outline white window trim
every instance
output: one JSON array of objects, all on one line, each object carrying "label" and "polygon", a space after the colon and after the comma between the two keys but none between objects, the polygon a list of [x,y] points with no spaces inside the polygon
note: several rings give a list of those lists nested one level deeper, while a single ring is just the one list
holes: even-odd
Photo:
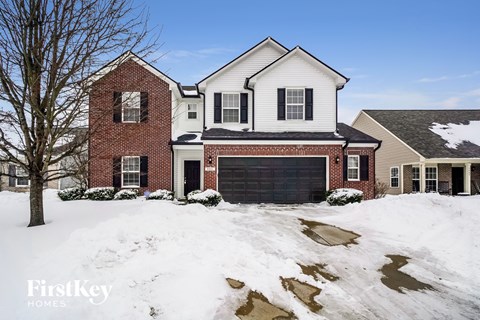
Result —
[{"label": "white window trim", "polygon": [[[196,103],[187,103],[186,109],[186,119],[189,121],[197,121],[199,119],[198,114],[198,104]],[[194,111],[189,111],[188,108],[190,106],[195,106],[195,118],[189,118],[189,112],[193,112]]]},{"label": "white window trim", "polygon": [[[121,92],[121,97],[122,113],[121,111],[122,117],[122,123],[139,123],[141,118],[141,92],[133,91],[127,91],[125,92]],[[138,93],[140,100],[138,107],[136,106],[126,108],[124,102],[124,94],[135,94],[133,93]],[[137,121],[128,121],[124,120],[124,113],[125,109],[138,109],[139,111],[139,120]]]},{"label": "white window trim", "polygon": [[[400,187],[400,170],[399,166],[394,166],[390,167],[390,188],[395,188],[395,189]],[[392,183],[392,179],[395,178],[397,179],[397,186],[393,186]],[[397,169],[397,176],[392,176],[392,169]]]},{"label": "white window trim", "polygon": [[[435,180],[435,186],[436,190],[433,192],[438,192],[438,167],[436,166],[426,166],[425,169],[425,192],[428,192],[426,191],[427,185],[427,181],[431,181]],[[434,168],[435,170],[435,179],[427,179],[427,169],[429,168]]]},{"label": "white window trim", "polygon": [[[420,179],[421,181],[420,177],[421,175],[420,171],[420,167],[418,166],[412,166],[412,193],[413,191],[413,183],[414,181],[418,181],[418,184],[420,188]],[[413,171],[415,169],[419,170],[418,171],[418,178],[414,178]],[[416,190],[418,191],[414,191],[416,192],[420,192],[420,190]]]},{"label": "white window trim", "polygon": [[[360,156],[358,155],[347,155],[347,181],[360,181]],[[350,168],[348,159],[351,157],[355,157],[357,158],[357,162],[358,166],[356,167],[351,167]],[[350,178],[348,176],[348,170],[351,169],[357,169],[357,177],[356,179]]]},{"label": "white window trim", "polygon": [[[239,92],[222,92],[222,119],[222,123],[231,124],[240,123],[240,122],[241,114],[240,116],[241,108],[241,93]],[[227,107],[225,108],[224,99],[224,95],[226,94],[234,94],[238,95],[238,108]],[[225,122],[224,119],[224,113],[223,111],[226,109],[231,110],[238,110],[238,121],[236,122]]]},{"label": "white window trim", "polygon": [[[19,168],[20,168],[19,166],[15,166],[15,176],[16,174],[15,182],[15,186],[18,187],[29,187],[30,185],[30,180],[28,178],[28,173],[25,173],[25,175],[18,176],[17,173]],[[24,184],[18,184],[19,177],[20,178],[27,178],[27,184],[23,185]]]},{"label": "white window trim", "polygon": [[[285,90],[285,120],[292,121],[304,121],[305,119],[305,88],[301,87],[286,87]],[[288,90],[301,90],[303,91],[303,95],[302,114],[302,119],[289,119],[288,116],[288,99],[287,101],[288,94]],[[289,104],[298,106],[301,104],[296,103],[294,104]]]},{"label": "white window trim", "polygon": [[[122,188],[140,188],[141,169],[140,156],[122,156],[121,161],[121,184]],[[139,185],[135,186],[130,185],[128,186],[124,186],[124,173],[128,172],[129,173],[135,173],[138,171],[128,171],[124,172],[123,167],[124,163],[124,159],[126,159],[127,158],[138,158],[139,164],[139,168],[138,172],[139,176]]]}]

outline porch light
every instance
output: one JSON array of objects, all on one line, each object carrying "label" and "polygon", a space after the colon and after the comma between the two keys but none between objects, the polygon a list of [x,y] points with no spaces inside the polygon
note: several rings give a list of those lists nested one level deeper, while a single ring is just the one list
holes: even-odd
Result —
[{"label": "porch light", "polygon": [[338,164],[340,160],[339,156],[337,155],[335,159],[335,163]]},{"label": "porch light", "polygon": [[208,164],[212,164],[213,161],[211,155],[209,155],[208,158]]}]

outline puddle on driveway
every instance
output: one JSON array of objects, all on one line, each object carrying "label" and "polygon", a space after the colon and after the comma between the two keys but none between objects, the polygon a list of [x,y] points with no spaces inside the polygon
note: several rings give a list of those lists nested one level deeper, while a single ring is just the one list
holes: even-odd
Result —
[{"label": "puddle on driveway", "polygon": [[281,278],[282,286],[287,290],[291,292],[309,308],[312,312],[316,312],[322,309],[324,307],[317,302],[313,299],[321,293],[321,289],[304,282],[298,280],[293,278]]},{"label": "puddle on driveway", "polygon": [[266,297],[262,294],[255,291],[250,291],[247,298],[247,302],[238,309],[235,314],[238,317],[243,320],[264,320],[297,319],[297,317],[292,313],[278,307],[270,303]]},{"label": "puddle on driveway", "polygon": [[356,238],[360,237],[360,235],[353,232],[332,225],[324,224],[319,222],[299,219],[303,225],[308,227],[302,231],[304,234],[316,242],[328,246],[344,245],[346,246],[349,244],[357,244],[355,241]]},{"label": "puddle on driveway", "polygon": [[404,289],[416,291],[423,290],[434,290],[432,286],[428,284],[421,282],[407,274],[398,270],[407,264],[409,258],[404,256],[398,255],[386,255],[386,257],[392,260],[392,262],[383,266],[379,271],[384,275],[381,280],[384,285],[393,290],[403,293],[402,288]]},{"label": "puddle on driveway", "polygon": [[231,288],[236,289],[240,289],[244,287],[245,285],[245,283],[241,281],[230,278],[226,278],[226,280],[230,286]]},{"label": "puddle on driveway", "polygon": [[317,281],[322,280],[321,277],[329,281],[335,281],[339,279],[339,277],[332,274],[328,272],[325,268],[326,264],[320,264],[308,265],[310,266],[298,264],[300,267],[303,273],[312,277]]}]

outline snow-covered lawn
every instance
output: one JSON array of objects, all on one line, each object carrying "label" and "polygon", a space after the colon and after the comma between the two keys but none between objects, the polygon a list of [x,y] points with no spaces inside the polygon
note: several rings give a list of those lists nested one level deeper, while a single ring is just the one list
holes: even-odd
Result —
[{"label": "snow-covered lawn", "polygon": [[[475,319],[480,313],[480,197],[450,197],[435,195],[404,195],[339,207],[319,205],[285,206],[263,205],[234,205],[223,203],[218,208],[206,208],[200,205],[179,206],[165,201],[146,201],[141,198],[135,200],[98,202],[84,200],[67,202],[60,201],[53,191],[45,191],[46,226],[27,229],[28,211],[28,195],[0,191],[0,319],[235,319],[235,311],[244,303],[249,290],[260,292],[273,304],[294,314],[301,319]],[[89,280],[88,285],[108,286],[111,290],[105,303],[95,306],[85,297],[49,297],[27,297],[28,280],[45,280],[47,285],[63,284],[77,280]],[[404,255],[412,259],[400,270],[433,287],[433,291],[407,291],[400,293],[385,286],[381,281],[382,273],[378,270],[391,261],[385,255]],[[318,244],[301,232],[305,227],[298,218],[339,226],[361,235],[354,244],[328,247]],[[316,315],[290,292],[283,289],[280,277],[298,279],[323,290],[314,300],[324,307]],[[328,272],[339,277],[338,281],[317,280],[303,273],[299,265],[325,264]],[[245,289],[235,290],[228,285],[226,278],[233,278],[245,283]]]}]

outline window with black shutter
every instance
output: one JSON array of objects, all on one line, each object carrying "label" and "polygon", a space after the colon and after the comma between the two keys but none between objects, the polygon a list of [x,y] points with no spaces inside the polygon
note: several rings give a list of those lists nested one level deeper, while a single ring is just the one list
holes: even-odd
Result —
[{"label": "window with black shutter", "polygon": [[285,88],[278,88],[277,91],[277,120],[285,120]]},{"label": "window with black shutter", "polygon": [[140,187],[148,187],[148,157],[146,156],[141,156],[140,159]]},{"label": "window with black shutter", "polygon": [[361,155],[360,158],[360,180],[363,181],[368,181],[369,179],[369,159],[368,155]]},{"label": "window with black shutter", "polygon": [[221,123],[222,121],[222,94],[220,93],[214,93],[214,123]]},{"label": "window with black shutter", "polygon": [[242,123],[248,123],[248,94],[246,93],[241,93],[240,102],[240,114],[241,112],[240,121]]}]

